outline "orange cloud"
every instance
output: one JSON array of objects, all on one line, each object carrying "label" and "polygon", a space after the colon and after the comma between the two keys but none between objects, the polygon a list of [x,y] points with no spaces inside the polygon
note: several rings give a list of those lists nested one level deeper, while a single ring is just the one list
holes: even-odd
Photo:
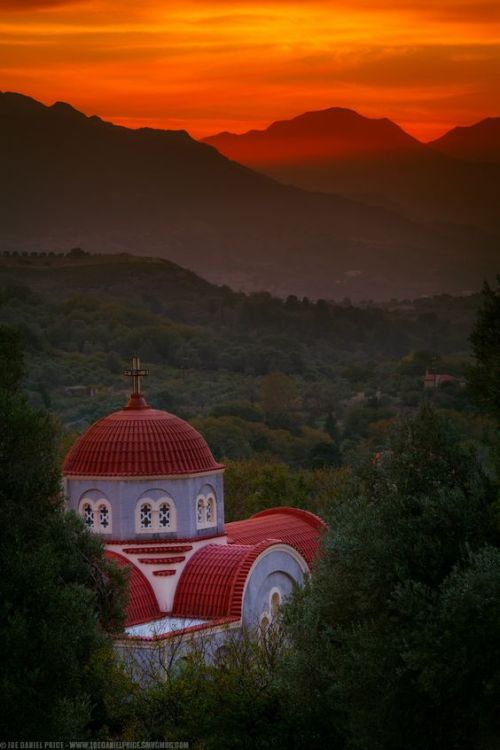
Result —
[{"label": "orange cloud", "polygon": [[1,88],[24,92],[48,102],[58,99],[67,100],[79,108],[131,126],[182,127],[199,136],[222,129],[243,130],[312,109],[338,105],[351,107],[371,116],[390,116],[416,135],[430,138],[455,124],[472,122],[498,112],[500,69],[500,5],[496,2],[433,0],[349,0],[300,2],[248,0],[187,0],[146,0],[142,4],[129,0],[0,0],[0,59]]}]

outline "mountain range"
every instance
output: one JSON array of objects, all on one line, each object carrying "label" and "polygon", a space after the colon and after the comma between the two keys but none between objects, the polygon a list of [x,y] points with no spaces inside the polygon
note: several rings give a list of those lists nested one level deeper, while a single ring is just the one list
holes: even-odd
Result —
[{"label": "mountain range", "polygon": [[430,142],[428,145],[448,156],[471,161],[500,165],[500,117],[487,118],[469,127],[455,127],[440,138]]},{"label": "mountain range", "polygon": [[[445,291],[456,292],[477,288],[483,278],[496,270],[496,223],[451,220],[446,214],[430,223],[428,217],[396,209],[389,201],[353,199],[345,188],[332,195],[285,184],[231,160],[207,143],[196,142],[184,131],[130,130],[81,113],[63,102],[49,107],[21,94],[0,93],[0,157],[4,179],[0,186],[0,249],[8,252],[59,251],[78,245],[92,252],[131,252],[168,258],[200,273],[210,280],[248,290],[265,289],[276,294],[296,294],[330,298],[365,298],[412,297]],[[378,146],[374,137],[360,163],[373,158],[388,160],[383,144],[390,141],[390,154],[396,141],[404,158],[439,159],[441,164],[458,162],[412,139],[390,121],[379,121]],[[488,165],[475,192],[488,187],[488,168],[494,181],[498,175],[497,165]],[[485,170],[485,165],[460,162],[460,168]]]},{"label": "mountain range", "polygon": [[500,235],[500,118],[492,118],[469,128],[457,128],[429,145],[420,142],[390,120],[367,118],[352,110],[340,108],[331,108],[326,110],[306,113],[290,120],[275,122],[264,130],[253,130],[240,135],[225,132],[203,139],[226,156],[283,182],[311,190],[338,194],[374,205],[384,206],[419,221],[473,225]]}]

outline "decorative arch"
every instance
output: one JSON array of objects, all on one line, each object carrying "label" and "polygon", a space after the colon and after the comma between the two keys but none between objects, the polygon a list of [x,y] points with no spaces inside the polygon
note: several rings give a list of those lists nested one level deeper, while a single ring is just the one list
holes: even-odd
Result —
[{"label": "decorative arch", "polygon": [[279,611],[282,603],[282,595],[280,590],[276,587],[270,590],[269,599],[269,611],[273,620],[279,615]]},{"label": "decorative arch", "polygon": [[111,508],[110,503],[105,499],[103,498],[96,502],[97,526],[100,533],[107,533],[111,532],[112,528],[111,521]]},{"label": "decorative arch", "polygon": [[85,499],[82,503],[81,511],[80,509],[79,513],[83,516],[84,522],[88,528],[94,530],[95,526],[95,516],[94,505],[92,501]]},{"label": "decorative arch", "polygon": [[281,592],[277,587],[273,587],[269,593],[268,606],[261,614],[258,621],[258,627],[257,632],[258,640],[261,645],[267,643],[269,636],[274,632],[278,633],[280,630],[279,610],[282,603],[282,596]]},{"label": "decorative arch", "polygon": [[176,506],[174,501],[170,494],[160,489],[154,489],[146,492],[140,497],[136,505],[135,514],[135,527],[136,533],[167,533],[176,531],[177,525],[177,519]]},{"label": "decorative arch", "polygon": [[206,514],[205,500],[204,496],[198,496],[196,502],[196,524],[197,528],[203,528],[205,524]]},{"label": "decorative arch", "polygon": [[212,526],[216,524],[217,520],[217,515],[215,497],[211,494],[206,498],[205,509],[205,516],[207,525]]},{"label": "decorative arch", "polygon": [[170,530],[173,524],[175,512],[173,503],[170,499],[164,498],[158,501],[158,525],[161,530]]},{"label": "decorative arch", "polygon": [[217,508],[216,493],[214,487],[208,483],[202,486],[196,498],[195,511],[196,529],[205,529],[217,527]]},{"label": "decorative arch", "polygon": [[94,532],[102,534],[110,534],[112,531],[112,508],[110,503],[106,496],[98,490],[91,490],[84,493],[81,497],[78,504],[78,512],[83,519],[87,527]]},{"label": "decorative arch", "polygon": [[153,531],[153,502],[147,498],[142,499],[144,500],[140,500],[137,507],[138,511],[139,520],[137,531]]}]

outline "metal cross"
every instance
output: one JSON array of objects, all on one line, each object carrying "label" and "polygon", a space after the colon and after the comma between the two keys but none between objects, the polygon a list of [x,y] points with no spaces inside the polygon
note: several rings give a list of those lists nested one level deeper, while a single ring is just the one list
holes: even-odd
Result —
[{"label": "metal cross", "polygon": [[141,377],[149,376],[149,370],[140,367],[140,361],[139,357],[133,357],[132,364],[132,368],[124,370],[124,375],[133,378],[133,394],[139,395],[141,392]]}]

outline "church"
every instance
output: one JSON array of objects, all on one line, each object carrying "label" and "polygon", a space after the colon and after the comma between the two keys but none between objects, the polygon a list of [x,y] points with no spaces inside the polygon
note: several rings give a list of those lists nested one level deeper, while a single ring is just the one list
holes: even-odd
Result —
[{"label": "church", "polygon": [[325,524],[314,513],[291,507],[276,507],[256,514],[247,520],[224,523],[224,466],[216,462],[205,440],[191,425],[174,415],[150,407],[141,392],[141,377],[147,374],[135,357],[132,368],[124,373],[133,379],[133,391],[126,406],[92,424],[70,449],[63,466],[64,487],[70,508],[81,515],[88,528],[103,537],[106,557],[129,569],[129,596],[124,633],[119,640],[134,648],[147,649],[166,639],[215,635],[248,626],[264,633],[295,584],[301,585],[311,568]]}]

